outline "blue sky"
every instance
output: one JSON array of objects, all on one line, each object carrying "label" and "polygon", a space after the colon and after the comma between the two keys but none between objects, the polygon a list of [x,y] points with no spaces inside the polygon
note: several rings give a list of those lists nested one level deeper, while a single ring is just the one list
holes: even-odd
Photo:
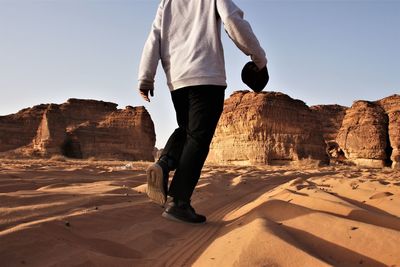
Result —
[{"label": "blue sky", "polygon": [[[158,147],[163,147],[169,135],[176,126],[174,113],[163,71],[160,66],[157,76],[155,96],[149,104],[141,100],[136,89],[137,71],[142,49],[156,11],[159,0],[35,0],[0,0],[0,115],[14,113],[23,108],[42,103],[63,103],[69,98],[88,98],[118,103],[119,107],[144,105],[149,111],[155,124]],[[335,103],[348,106],[356,99],[376,100],[395,93],[400,93],[400,1],[332,1],[303,1],[235,0],[236,4],[244,10],[245,15],[267,53],[271,79],[266,91],[280,91],[305,102],[309,105]],[[240,79],[240,70],[248,60],[223,33],[228,83],[226,98],[235,90],[247,89]]]}]

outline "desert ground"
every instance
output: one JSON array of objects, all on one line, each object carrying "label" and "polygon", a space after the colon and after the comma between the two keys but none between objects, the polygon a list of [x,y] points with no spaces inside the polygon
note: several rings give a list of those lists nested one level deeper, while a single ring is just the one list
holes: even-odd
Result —
[{"label": "desert ground", "polygon": [[150,162],[104,161],[89,160],[83,161],[56,158],[51,160],[0,160],[0,266],[400,266],[400,171],[388,168],[380,169],[368,169],[352,166],[336,166],[318,167],[306,162],[284,166],[206,166],[192,198],[192,204],[198,212],[208,216],[208,222],[203,225],[193,225],[169,221],[160,216],[163,208],[149,201],[145,193],[146,187],[145,169]]}]

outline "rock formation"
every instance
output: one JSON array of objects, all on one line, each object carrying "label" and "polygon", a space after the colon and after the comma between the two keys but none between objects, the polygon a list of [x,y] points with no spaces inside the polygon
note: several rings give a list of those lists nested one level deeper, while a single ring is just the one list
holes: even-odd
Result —
[{"label": "rock formation", "polygon": [[46,110],[48,105],[38,105],[31,108],[24,109],[15,114],[10,115],[6,116],[0,116],[0,152],[9,151],[17,149],[26,146],[30,145],[35,137],[40,123],[43,115]]},{"label": "rock formation", "polygon": [[319,118],[326,143],[328,152],[333,158],[337,158],[341,160],[346,159],[349,161],[361,166],[374,167],[392,166],[394,168],[399,168],[400,162],[400,95],[394,95],[374,102],[370,101],[355,101],[351,108],[347,108],[338,106],[325,105],[311,107]]},{"label": "rock formation", "polygon": [[267,164],[279,161],[292,161],[311,158],[326,163],[328,159],[325,149],[325,143],[314,113],[301,100],[295,100],[284,94],[275,92],[268,92],[256,93],[245,91],[234,92],[225,102],[224,110],[220,119],[209,153],[208,162],[213,163],[254,164]]},{"label": "rock formation", "polygon": [[16,114],[0,117],[0,152],[16,152],[28,155],[43,156],[62,155],[75,158],[87,158],[91,157],[107,159],[142,160],[153,160],[152,152],[154,148],[155,140],[154,126],[149,114],[144,107],[133,107],[129,106],[122,110],[117,109],[117,104],[102,101],[70,99],[66,103],[59,105],[53,104],[36,106],[32,108],[22,110]]},{"label": "rock formation", "polygon": [[65,129],[66,129],[65,119],[58,105],[50,104],[47,109],[43,114],[41,122],[39,126],[35,137],[32,142],[33,144],[33,150],[37,155],[46,156],[58,154],[62,154],[62,145],[65,139],[66,135]]},{"label": "rock formation", "polygon": [[[393,95],[377,101],[355,101],[350,108],[337,105],[321,105],[309,107],[299,100],[295,100],[284,94],[275,92],[263,92],[258,94],[247,91],[234,92],[225,102],[224,110],[215,133],[207,161],[211,163],[254,164],[268,164],[281,161],[293,161],[310,158],[322,162],[328,162],[328,156],[335,161],[370,167],[390,166],[400,169],[400,95]],[[55,155],[62,155],[74,158],[99,158],[153,161],[156,154],[154,126],[149,114],[144,107],[127,107],[122,110],[117,108],[117,104],[92,100],[70,99],[61,105],[51,104],[44,104],[21,110],[15,114],[0,117],[0,154],[48,157]]]},{"label": "rock formation", "polygon": [[384,167],[387,157],[386,153],[387,141],[387,126],[388,120],[382,107],[375,103],[366,101],[356,101],[346,113],[341,127],[337,136],[336,140],[342,150],[344,151],[346,158],[359,165],[374,167]]},{"label": "rock formation", "polygon": [[67,128],[67,138],[63,147],[66,154],[73,157],[81,157],[85,158],[92,157],[116,158],[134,160],[144,160],[153,161],[152,153],[155,143],[155,139],[154,126],[149,114],[144,107],[128,107],[123,110],[117,110],[111,113],[98,123],[91,122],[87,122]]},{"label": "rock formation", "polygon": [[348,108],[343,106],[337,105],[318,105],[314,106],[309,107],[315,114],[319,120],[320,125],[322,133],[324,138],[327,142],[335,140],[338,133],[341,127],[343,119]]},{"label": "rock formation", "polygon": [[318,119],[318,122],[320,126],[320,131],[322,131],[323,136],[326,143],[326,152],[329,156],[331,162],[337,162],[344,163],[346,160],[343,150],[339,146],[336,141],[336,138],[341,127],[343,119],[348,108],[343,106],[337,105],[317,105],[315,106],[311,106],[310,108]]},{"label": "rock formation", "polygon": [[389,164],[392,163],[392,167],[395,168],[400,169],[400,95],[395,94],[395,95],[390,96],[376,102],[385,110],[388,117],[388,146],[386,152],[387,152]]}]

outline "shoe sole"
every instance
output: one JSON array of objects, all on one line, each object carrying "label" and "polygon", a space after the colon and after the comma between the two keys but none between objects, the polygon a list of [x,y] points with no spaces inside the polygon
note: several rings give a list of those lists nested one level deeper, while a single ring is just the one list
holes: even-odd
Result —
[{"label": "shoe sole", "polygon": [[147,177],[147,194],[150,199],[154,202],[161,205],[162,206],[164,206],[167,197],[163,185],[163,172],[161,166],[160,166],[156,164],[152,164],[146,171]]},{"label": "shoe sole", "polygon": [[166,219],[178,222],[189,224],[199,225],[207,223],[205,222],[207,221],[201,222],[193,222],[185,221],[175,217],[172,215],[164,211],[162,214],[162,217],[166,218]]}]

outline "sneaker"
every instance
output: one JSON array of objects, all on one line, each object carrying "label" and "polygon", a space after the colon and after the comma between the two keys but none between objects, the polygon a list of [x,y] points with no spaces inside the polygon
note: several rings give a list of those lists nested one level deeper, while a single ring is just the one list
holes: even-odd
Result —
[{"label": "sneaker", "polygon": [[190,204],[190,202],[174,201],[172,201],[165,210],[162,214],[163,217],[171,220],[189,223],[201,224],[206,222],[206,217],[202,215],[196,213],[194,209]]},{"label": "sneaker", "polygon": [[161,158],[161,159],[157,161],[157,163],[160,167],[161,166],[163,173],[163,184],[164,190],[168,195],[168,188],[169,174],[170,170],[169,166],[168,161]]},{"label": "sneaker", "polygon": [[164,172],[162,167],[157,163],[155,163],[148,167],[146,171],[147,177],[147,194],[150,199],[156,203],[162,205],[162,207],[165,203],[167,199],[168,176],[168,172]]}]

